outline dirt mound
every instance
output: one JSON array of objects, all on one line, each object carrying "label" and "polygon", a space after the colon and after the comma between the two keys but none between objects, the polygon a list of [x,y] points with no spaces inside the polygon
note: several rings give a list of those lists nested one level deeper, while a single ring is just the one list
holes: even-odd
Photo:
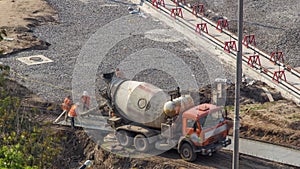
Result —
[{"label": "dirt mound", "polygon": [[[253,84],[242,83],[241,88],[241,93],[240,91],[241,96],[240,101],[242,105],[248,104],[259,103],[264,103],[269,102],[269,99],[266,93],[262,88],[263,87],[264,87],[270,92],[272,96],[275,101],[282,100],[283,98],[280,93],[273,88],[269,87],[268,85],[263,82],[259,81],[253,81]],[[212,94],[212,89],[211,85],[206,86],[206,87],[199,89],[200,103],[206,103],[211,102]],[[228,106],[232,106],[234,105],[235,91],[235,84],[229,84],[226,88],[226,105]],[[192,93],[192,96],[196,94]]]},{"label": "dirt mound", "polygon": [[[242,119],[241,122],[242,125],[241,130],[241,136],[247,138],[283,145],[294,148],[300,149],[300,117],[299,113],[300,109],[297,105],[291,102],[284,100],[273,102],[267,102],[263,104],[254,104],[242,105],[240,115]],[[233,114],[233,109],[230,113]]]},{"label": "dirt mound", "polygon": [[47,49],[50,44],[42,40],[37,38],[33,33],[33,29],[37,26],[47,23],[57,21],[54,17],[55,13],[53,9],[46,2],[42,0],[37,0],[12,1],[6,0],[4,1],[0,1],[0,6],[2,7],[0,13],[1,17],[0,26],[0,30],[6,30],[7,34],[7,38],[0,42],[0,52],[2,49],[4,55],[18,52],[24,50],[33,49],[38,50]]}]

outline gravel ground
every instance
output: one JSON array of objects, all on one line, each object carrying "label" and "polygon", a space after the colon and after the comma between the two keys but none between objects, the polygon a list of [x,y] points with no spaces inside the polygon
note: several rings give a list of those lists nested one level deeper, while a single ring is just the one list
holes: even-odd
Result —
[{"label": "gravel ground", "polygon": [[[80,55],[82,48],[94,34],[106,25],[121,17],[125,16],[129,18],[128,24],[137,23],[147,29],[134,34],[129,33],[128,37],[122,40],[110,48],[108,52],[104,57],[103,61],[99,66],[97,76],[115,69],[118,64],[128,56],[145,49],[150,48],[157,48],[171,53],[184,62],[183,64],[169,62],[176,73],[184,72],[183,65],[187,65],[190,70],[190,76],[194,77],[199,87],[210,83],[214,78],[221,77],[227,77],[233,79],[229,72],[232,70],[223,71],[224,67],[212,58],[207,57],[211,55],[202,49],[197,49],[180,35],[173,30],[162,23],[154,20],[150,16],[143,17],[136,15],[129,15],[127,8],[130,3],[119,1],[100,1],[94,0],[86,1],[48,0],[49,4],[58,12],[59,24],[53,25],[45,25],[37,27],[34,31],[35,35],[51,44],[48,50],[31,50],[12,55],[0,60],[9,64],[11,68],[23,76],[34,81],[18,79],[17,80],[39,95],[50,101],[60,101],[68,94],[67,90],[72,90],[72,76],[77,59]],[[132,79],[150,82],[164,89],[169,90],[174,89],[178,84],[176,80],[166,70],[154,69],[145,66],[145,69],[135,75]],[[31,56],[32,55],[41,54],[53,60],[54,62],[40,65],[28,66],[16,60],[17,57]],[[42,82],[63,88],[66,90],[61,90],[45,84],[37,83],[36,81]],[[150,55],[161,57],[162,53],[157,52]],[[97,79],[97,86],[103,85],[103,81]],[[189,84],[188,78],[183,78],[184,83]],[[153,59],[150,64],[154,65],[157,60]],[[114,32],[114,30],[101,30],[108,32]],[[101,44],[96,48],[105,48]],[[131,69],[125,67],[125,71]],[[123,25],[115,25],[118,27]]]},{"label": "gravel ground", "polygon": [[[261,1],[257,0],[244,0],[244,34],[250,34],[248,33],[254,34],[256,39],[257,47],[268,53],[278,50],[283,52],[286,58],[287,63],[295,67],[300,67],[300,16],[300,4],[299,0],[265,0]],[[196,2],[200,2],[205,4],[205,10],[210,10],[214,12],[214,14],[210,14],[210,16],[224,16],[228,18],[229,22],[229,27],[231,31],[235,32],[237,28],[237,17],[238,1],[234,0],[216,0],[212,1],[208,0],[187,0],[187,2],[192,4]]]}]

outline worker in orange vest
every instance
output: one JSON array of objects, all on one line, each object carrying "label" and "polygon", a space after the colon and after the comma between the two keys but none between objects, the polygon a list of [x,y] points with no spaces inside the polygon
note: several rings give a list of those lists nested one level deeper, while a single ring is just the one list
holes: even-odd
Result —
[{"label": "worker in orange vest", "polygon": [[89,110],[90,102],[90,95],[89,97],[87,91],[84,91],[82,97],[81,96],[81,100],[83,107],[83,111]]},{"label": "worker in orange vest", "polygon": [[72,105],[72,106],[69,111],[68,114],[68,118],[72,119],[71,120],[71,126],[73,130],[75,128],[74,123],[74,119],[77,115],[78,110],[77,110],[79,105],[78,101],[76,104]]},{"label": "worker in orange vest", "polygon": [[71,96],[70,95],[65,98],[63,104],[62,102],[62,107],[61,107],[63,111],[63,114],[65,114],[65,121],[67,121],[67,113],[69,110],[71,106]]}]

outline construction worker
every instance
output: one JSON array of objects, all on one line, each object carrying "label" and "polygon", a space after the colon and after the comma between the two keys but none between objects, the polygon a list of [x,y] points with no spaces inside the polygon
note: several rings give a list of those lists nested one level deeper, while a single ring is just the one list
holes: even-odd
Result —
[{"label": "construction worker", "polygon": [[62,114],[65,114],[65,121],[67,121],[67,113],[69,110],[71,106],[71,96],[70,95],[65,98],[63,103],[62,104],[62,110],[63,110]]},{"label": "construction worker", "polygon": [[83,111],[89,110],[90,102],[90,95],[89,97],[87,91],[84,91],[82,97],[81,96],[81,100],[83,107]]},{"label": "construction worker", "polygon": [[73,130],[75,128],[74,123],[74,119],[77,115],[79,103],[77,102],[76,104],[72,105],[72,107],[70,109],[68,113],[68,118],[72,119],[71,120],[71,126]]},{"label": "construction worker", "polygon": [[125,78],[124,73],[122,71],[121,72],[119,68],[116,68],[115,75],[116,77],[121,78]]}]

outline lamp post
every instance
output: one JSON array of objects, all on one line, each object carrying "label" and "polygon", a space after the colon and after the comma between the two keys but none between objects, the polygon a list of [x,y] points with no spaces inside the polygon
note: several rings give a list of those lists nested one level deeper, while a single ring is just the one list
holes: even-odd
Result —
[{"label": "lamp post", "polygon": [[239,167],[239,115],[240,107],[239,103],[240,95],[240,86],[242,79],[242,47],[243,27],[243,0],[239,0],[238,3],[238,50],[236,64],[236,74],[235,93],[235,107],[233,135],[234,142],[233,155],[233,159],[232,168],[234,169],[238,169]]}]

